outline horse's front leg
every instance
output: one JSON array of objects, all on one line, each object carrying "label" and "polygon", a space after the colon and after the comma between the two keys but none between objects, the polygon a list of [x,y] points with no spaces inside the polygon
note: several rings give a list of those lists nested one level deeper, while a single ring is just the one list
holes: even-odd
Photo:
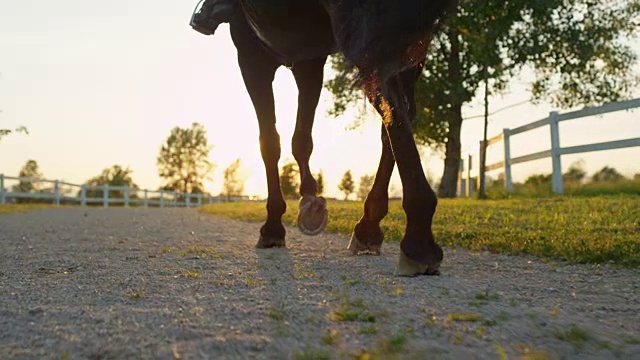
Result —
[{"label": "horse's front leg", "polygon": [[260,237],[256,247],[261,248],[284,247],[286,231],[282,223],[282,216],[286,210],[286,206],[280,186],[278,164],[281,152],[279,135],[276,128],[276,122],[274,100],[272,85],[275,73],[280,64],[267,57],[254,54],[244,56],[239,54],[239,63],[244,82],[253,104],[258,119],[260,134],[260,148],[266,172],[268,189],[267,212],[267,219],[260,231]]},{"label": "horse's front leg", "polygon": [[326,57],[316,59],[301,61],[294,64],[292,70],[299,91],[298,100],[298,107],[296,125],[292,141],[292,150],[299,167],[301,180],[300,191],[301,198],[298,219],[298,227],[304,234],[315,235],[319,233],[325,228],[328,218],[326,199],[317,196],[317,183],[310,170],[309,161],[313,148],[312,129],[323,82],[323,69],[326,61]]},{"label": "horse's front leg", "polygon": [[364,205],[364,214],[353,230],[350,243],[346,249],[357,255],[379,255],[381,246],[384,239],[384,235],[380,227],[380,223],[388,212],[388,190],[395,163],[389,138],[383,125],[381,137],[382,143],[382,152],[378,168],[375,177],[374,183],[366,198]]},{"label": "horse's front leg", "polygon": [[[384,236],[380,226],[381,221],[388,214],[388,190],[395,163],[390,140],[386,128],[382,124],[381,129],[382,152],[374,183],[364,203],[364,214],[355,227],[348,248],[353,254],[366,254],[379,255]],[[414,122],[416,114],[415,91],[415,84],[422,71],[422,67],[416,67],[403,72],[400,76],[404,91],[409,121]],[[384,110],[382,106],[382,98],[377,90],[367,95],[370,101],[381,116],[384,117]]]},{"label": "horse's front leg", "polygon": [[440,246],[435,242],[432,230],[432,221],[437,205],[437,198],[426,178],[421,163],[420,156],[413,137],[410,120],[410,108],[407,104],[407,98],[401,77],[396,75],[385,82],[380,86],[385,108],[383,122],[389,136],[395,160],[397,164],[403,187],[403,206],[407,219],[405,234],[401,242],[401,253],[396,271],[396,275],[409,276],[424,274],[432,275],[437,273],[443,257],[443,252]]}]

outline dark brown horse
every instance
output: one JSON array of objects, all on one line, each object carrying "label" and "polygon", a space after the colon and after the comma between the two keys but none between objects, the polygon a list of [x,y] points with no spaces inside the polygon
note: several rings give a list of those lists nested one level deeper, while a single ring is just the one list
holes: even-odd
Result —
[{"label": "dark brown horse", "polygon": [[312,128],[323,81],[323,69],[328,55],[340,52],[358,72],[358,86],[363,87],[369,100],[382,116],[382,153],[374,184],[365,201],[363,217],[355,226],[348,249],[357,254],[379,254],[384,237],[379,224],[388,211],[388,188],[393,168],[397,162],[403,188],[403,205],[407,218],[407,223],[396,274],[406,276],[437,274],[443,255],[442,249],[435,243],[431,227],[437,199],[425,176],[411,130],[411,123],[416,113],[414,94],[414,86],[420,74],[428,46],[447,12],[455,7],[455,0],[239,0],[230,21],[231,36],[238,51],[238,60],[246,87],[254,106],[259,124],[261,152],[265,166],[268,186],[267,219],[261,229],[257,248],[285,247],[285,230],[281,220],[286,208],[279,181],[278,163],[280,156],[280,140],[276,125],[272,84],[276,70],[283,65],[290,67],[299,90],[297,118],[292,143],[293,154],[299,166],[301,179],[300,193],[302,197],[297,224],[303,233],[313,235],[323,230],[327,220],[326,201],[317,195],[317,183],[308,167],[313,148]]}]

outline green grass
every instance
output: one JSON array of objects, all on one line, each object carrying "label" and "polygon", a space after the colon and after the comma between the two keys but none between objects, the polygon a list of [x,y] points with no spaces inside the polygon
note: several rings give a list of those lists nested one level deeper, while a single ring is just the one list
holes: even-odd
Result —
[{"label": "green grass", "polygon": [[14,213],[22,213],[42,209],[47,209],[59,207],[54,205],[44,204],[0,204],[0,215]]},{"label": "green grass", "polygon": [[[527,199],[489,200],[482,201],[471,199],[441,199],[434,218],[433,229],[438,243],[448,246],[513,254],[528,254],[576,263],[600,263],[611,262],[626,266],[640,266],[640,196],[626,195],[593,197],[558,197]],[[328,201],[330,216],[326,231],[349,235],[362,214],[364,205],[360,202],[348,202]],[[207,213],[245,220],[263,222],[266,218],[265,203],[226,203],[206,206],[201,209]],[[392,201],[389,205],[389,213],[381,224],[387,241],[400,241],[404,232],[406,218],[399,201]],[[294,225],[299,203],[289,200],[287,211],[282,220],[287,224]]]},{"label": "green grass", "polygon": [[338,322],[354,322],[356,321],[372,323],[376,320],[375,316],[370,312],[362,299],[358,299],[351,301],[348,299],[344,298],[340,306],[329,314],[329,319]]},{"label": "green grass", "polygon": [[591,338],[590,334],[584,330],[575,326],[570,326],[572,327],[565,331],[558,331],[554,332],[555,337],[560,340],[571,343],[572,344],[579,348],[583,346],[585,342],[589,341]]}]

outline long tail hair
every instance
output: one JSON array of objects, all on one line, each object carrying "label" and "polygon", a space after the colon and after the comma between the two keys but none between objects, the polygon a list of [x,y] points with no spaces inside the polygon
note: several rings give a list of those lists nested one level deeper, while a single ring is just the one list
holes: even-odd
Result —
[{"label": "long tail hair", "polygon": [[378,82],[383,81],[409,68],[416,66],[424,60],[432,39],[440,29],[447,15],[455,10],[458,0],[339,0],[334,2],[330,0],[329,3],[333,3],[329,10],[333,22],[334,34],[340,50],[344,55],[349,64],[357,69],[356,82],[360,85],[365,85],[374,79]]}]

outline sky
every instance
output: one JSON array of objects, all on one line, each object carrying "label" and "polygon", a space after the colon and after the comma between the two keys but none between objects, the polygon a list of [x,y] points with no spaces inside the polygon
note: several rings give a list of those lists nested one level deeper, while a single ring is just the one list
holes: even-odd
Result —
[{"label": "sky", "polygon": [[[25,125],[30,135],[14,134],[0,141],[0,173],[15,177],[24,163],[32,158],[38,162],[45,177],[80,184],[115,164],[131,167],[134,180],[141,188],[156,189],[162,184],[157,172],[156,159],[160,146],[174,126],[187,127],[194,121],[204,124],[212,147],[211,160],[217,165],[212,182],[204,183],[207,190],[218,194],[223,182],[222,171],[238,157],[248,178],[244,187],[247,194],[266,196],[266,181],[259,149],[257,120],[238,68],[236,54],[226,23],[220,26],[214,36],[204,36],[192,30],[188,23],[197,1],[157,0],[111,1],[51,0],[0,0],[0,129]],[[331,95],[323,89],[313,131],[315,147],[311,160],[312,171],[324,171],[327,196],[340,196],[337,186],[344,172],[350,169],[356,179],[365,174],[375,174],[380,154],[380,118],[370,113],[361,127],[350,131],[355,108],[338,120],[325,115],[331,106]],[[561,145],[568,146],[636,137],[640,137],[640,110],[570,121],[560,125]],[[291,146],[297,103],[297,88],[289,70],[281,67],[274,82],[278,127],[282,143],[281,164],[292,159]],[[627,176],[640,172],[640,147],[566,156],[562,160],[565,171],[572,162],[582,159],[589,174],[609,164]],[[489,135],[493,136],[506,127],[512,128],[546,117],[554,108],[549,104],[526,104],[500,112],[491,118]],[[512,138],[512,157],[548,149],[550,144],[548,126]],[[506,93],[491,98],[491,111],[529,99],[525,76],[515,80]],[[476,152],[482,131],[482,118],[464,121],[462,135],[463,151]],[[521,181],[533,173],[551,173],[551,159],[545,159],[513,166],[514,181]],[[423,165],[430,179],[439,180],[443,169],[443,155],[423,149]],[[477,99],[463,109],[466,117],[483,113],[481,101]],[[489,148],[488,163],[501,160],[502,146]],[[400,194],[401,186],[397,170],[393,177],[392,193]],[[498,170],[489,174],[497,177]]]}]

